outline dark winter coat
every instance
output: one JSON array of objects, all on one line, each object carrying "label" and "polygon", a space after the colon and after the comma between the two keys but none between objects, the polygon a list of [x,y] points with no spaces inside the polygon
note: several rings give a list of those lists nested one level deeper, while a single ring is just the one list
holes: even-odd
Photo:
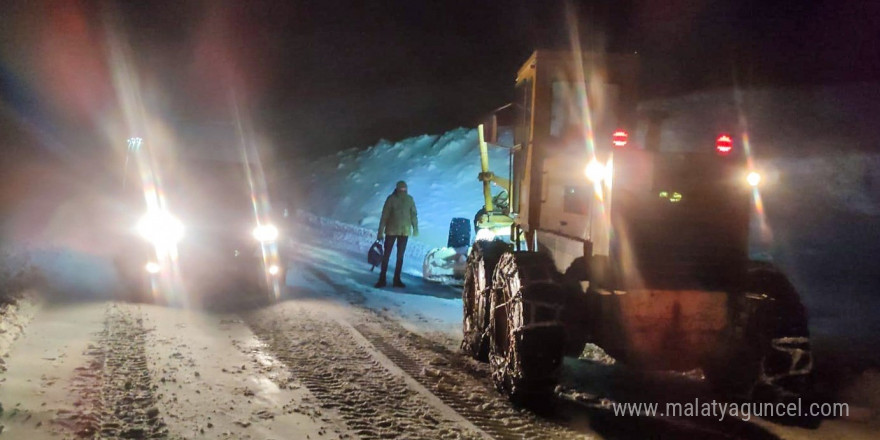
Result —
[{"label": "dark winter coat", "polygon": [[405,192],[395,191],[386,200],[382,212],[378,233],[379,236],[388,235],[407,236],[411,235],[415,236],[418,235],[418,223],[416,206],[413,198]]}]

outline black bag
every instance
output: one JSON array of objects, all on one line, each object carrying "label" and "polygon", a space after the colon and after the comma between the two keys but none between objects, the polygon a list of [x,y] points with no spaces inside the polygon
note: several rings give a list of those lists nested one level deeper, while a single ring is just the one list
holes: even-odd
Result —
[{"label": "black bag", "polygon": [[381,264],[382,262],[384,252],[383,249],[383,244],[377,240],[370,248],[368,252],[367,259],[368,263],[372,266],[371,269],[371,273],[375,268],[375,267]]}]

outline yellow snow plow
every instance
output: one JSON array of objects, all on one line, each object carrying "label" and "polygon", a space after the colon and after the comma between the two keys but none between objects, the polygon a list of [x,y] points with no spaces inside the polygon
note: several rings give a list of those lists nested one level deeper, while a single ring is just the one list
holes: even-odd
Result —
[{"label": "yellow snow plow", "polygon": [[[463,350],[474,358],[489,362],[496,387],[514,399],[553,391],[565,354],[579,354],[587,342],[599,346],[619,361],[646,369],[702,370],[715,387],[755,400],[785,400],[803,395],[808,389],[812,360],[805,309],[789,280],[771,264],[750,261],[748,249],[753,177],[735,136],[725,133],[707,135],[705,144],[661,149],[656,123],[639,130],[636,110],[638,59],[632,55],[536,51],[518,71],[509,129],[513,135],[507,176],[500,177],[490,171],[486,149],[498,139],[500,116],[479,128],[481,169],[485,205],[474,218],[477,236],[463,263]],[[492,182],[503,189],[493,197]]]}]

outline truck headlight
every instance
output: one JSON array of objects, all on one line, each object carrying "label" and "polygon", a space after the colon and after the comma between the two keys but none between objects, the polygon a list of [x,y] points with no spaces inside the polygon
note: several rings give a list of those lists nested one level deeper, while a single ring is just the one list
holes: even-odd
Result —
[{"label": "truck headlight", "polygon": [[760,184],[762,177],[759,172],[754,171],[750,172],[749,172],[746,178],[747,183],[752,187],[756,187]]},{"label": "truck headlight", "polygon": [[588,164],[585,169],[585,174],[589,181],[593,183],[599,182],[606,178],[606,169],[604,165],[594,158],[593,157]]},{"label": "truck headlight", "polygon": [[493,241],[496,237],[495,233],[491,230],[487,228],[484,228],[477,231],[475,240],[478,241],[484,240],[487,241]]},{"label": "truck headlight", "polygon": [[179,220],[166,211],[150,212],[143,216],[138,222],[136,227],[139,234],[145,239],[157,246],[174,246],[182,239],[184,232],[184,226]]},{"label": "truck headlight", "polygon": [[278,239],[279,234],[279,230],[274,225],[268,224],[260,225],[255,228],[252,233],[255,239],[263,243],[272,242]]}]

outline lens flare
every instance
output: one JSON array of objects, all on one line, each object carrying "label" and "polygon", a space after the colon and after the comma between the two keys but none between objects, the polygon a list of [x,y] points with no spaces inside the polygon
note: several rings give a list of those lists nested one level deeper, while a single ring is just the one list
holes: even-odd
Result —
[{"label": "lens flare", "polygon": [[[758,237],[763,244],[767,245],[771,243],[773,239],[773,234],[772,229],[768,223],[765,208],[759,187],[761,178],[755,169],[753,150],[749,134],[748,123],[742,104],[742,93],[740,89],[734,88],[734,99],[737,105],[739,123],[742,130],[741,138],[743,151],[746,159],[746,168],[749,173],[747,176],[747,181],[752,187],[753,214],[757,224],[757,229]],[[752,184],[753,179],[757,181],[756,184]],[[752,177],[752,174],[756,174],[757,178]]]},{"label": "lens flare", "polygon": [[[260,243],[264,267],[270,267],[272,262],[280,261],[279,248],[277,241],[279,234],[278,228],[270,224],[271,214],[271,205],[265,173],[260,158],[258,146],[258,140],[254,135],[253,127],[247,113],[243,114],[234,90],[230,90],[230,103],[235,124],[240,158],[244,168],[247,183],[249,190],[254,219],[258,226],[253,232],[255,237]],[[268,275],[266,280],[276,300],[280,298],[284,281]]]},{"label": "lens flare", "polygon": [[275,241],[279,236],[279,232],[278,228],[273,225],[269,224],[270,225],[261,225],[256,227],[252,232],[254,238],[262,243],[270,243]]},{"label": "lens flare", "polygon": [[588,180],[593,183],[601,182],[606,176],[606,170],[605,166],[600,163],[594,157],[587,165],[585,170],[585,174]]},{"label": "lens flare", "polygon": [[752,187],[756,187],[760,184],[761,180],[761,176],[758,172],[754,171],[750,171],[752,172],[749,172],[746,178],[748,184]]},{"label": "lens flare", "polygon": [[159,211],[145,214],[138,223],[137,228],[138,233],[145,239],[149,241],[156,246],[165,248],[177,245],[183,237],[184,233],[184,226],[180,221],[170,214],[164,211]]}]

